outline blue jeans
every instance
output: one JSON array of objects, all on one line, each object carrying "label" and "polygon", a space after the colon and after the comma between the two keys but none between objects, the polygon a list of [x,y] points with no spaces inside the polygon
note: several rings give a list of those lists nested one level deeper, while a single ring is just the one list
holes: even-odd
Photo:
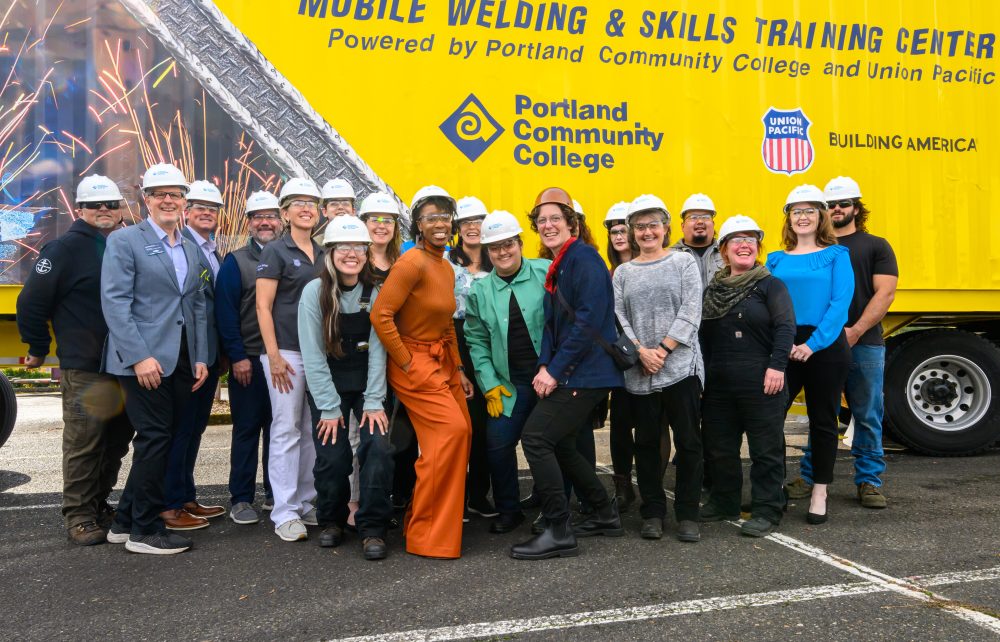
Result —
[{"label": "blue jeans", "polygon": [[[882,444],[882,426],[884,411],[883,389],[885,349],[884,345],[855,345],[852,349],[852,360],[845,388],[845,395],[854,420],[854,433],[852,443],[852,453],[855,458],[855,484],[869,483],[879,488],[882,484],[880,477],[886,468]],[[807,443],[800,464],[801,475],[805,481],[812,484],[811,452]]]},{"label": "blue jeans", "polygon": [[242,502],[253,504],[255,497],[258,460],[262,469],[266,499],[271,499],[273,495],[269,478],[268,463],[271,417],[271,408],[267,382],[260,359],[255,356],[250,358],[252,373],[250,384],[246,387],[240,384],[230,370],[229,383],[229,395],[233,426],[231,442],[229,488],[232,505]]},{"label": "blue jeans", "polygon": [[516,447],[521,437],[522,430],[537,401],[535,393],[530,385],[516,386],[516,400],[510,416],[501,415],[495,418],[488,417],[486,427],[486,451],[491,477],[494,501],[497,511],[503,514],[512,514],[521,512],[519,501],[519,489]]}]

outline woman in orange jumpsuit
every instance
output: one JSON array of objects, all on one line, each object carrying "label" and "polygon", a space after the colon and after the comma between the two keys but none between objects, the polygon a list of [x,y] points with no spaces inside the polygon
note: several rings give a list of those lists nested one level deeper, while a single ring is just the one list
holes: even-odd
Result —
[{"label": "woman in orange jumpsuit", "polygon": [[454,272],[442,254],[451,236],[455,202],[442,188],[430,186],[418,191],[411,206],[412,230],[417,245],[397,261],[385,282],[371,312],[371,321],[389,356],[388,379],[395,393],[406,408],[417,435],[420,452],[415,468],[417,479],[404,530],[407,552],[433,558],[460,558],[466,475],[471,439],[471,422],[466,402],[474,390],[461,365],[452,316],[455,311]]}]

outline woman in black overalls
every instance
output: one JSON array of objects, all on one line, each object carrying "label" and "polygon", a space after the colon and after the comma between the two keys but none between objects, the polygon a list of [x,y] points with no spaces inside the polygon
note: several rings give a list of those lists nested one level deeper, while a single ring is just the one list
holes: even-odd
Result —
[{"label": "woman in black overalls", "polygon": [[314,437],[317,456],[313,472],[317,494],[317,519],[324,529],[320,536],[320,546],[331,547],[341,543],[349,514],[350,478],[353,468],[353,456],[348,438],[348,414],[352,412],[359,421],[360,445],[356,453],[360,468],[360,506],[355,516],[365,558],[374,560],[386,557],[385,533],[391,517],[392,451],[387,434],[388,420],[385,410],[386,384],[386,353],[370,324],[369,311],[378,291],[365,267],[370,236],[363,222],[354,216],[341,216],[328,223],[323,242],[328,249],[320,277],[307,285],[300,300],[298,322],[313,421],[316,428]]}]

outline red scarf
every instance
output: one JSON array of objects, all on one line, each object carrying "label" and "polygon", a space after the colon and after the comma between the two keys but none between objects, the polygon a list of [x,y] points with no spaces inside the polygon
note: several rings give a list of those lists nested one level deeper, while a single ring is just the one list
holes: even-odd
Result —
[{"label": "red scarf", "polygon": [[567,250],[577,239],[577,237],[571,237],[563,246],[552,262],[546,276],[545,284],[545,288],[550,294],[554,294],[556,288],[555,277],[560,264]]}]

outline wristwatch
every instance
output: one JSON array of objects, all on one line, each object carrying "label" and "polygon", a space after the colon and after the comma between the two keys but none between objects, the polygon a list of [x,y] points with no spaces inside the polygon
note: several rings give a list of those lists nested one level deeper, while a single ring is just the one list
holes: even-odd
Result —
[{"label": "wristwatch", "polygon": [[664,349],[667,353],[669,356],[674,350],[669,347],[662,340],[659,344],[660,347]]}]

